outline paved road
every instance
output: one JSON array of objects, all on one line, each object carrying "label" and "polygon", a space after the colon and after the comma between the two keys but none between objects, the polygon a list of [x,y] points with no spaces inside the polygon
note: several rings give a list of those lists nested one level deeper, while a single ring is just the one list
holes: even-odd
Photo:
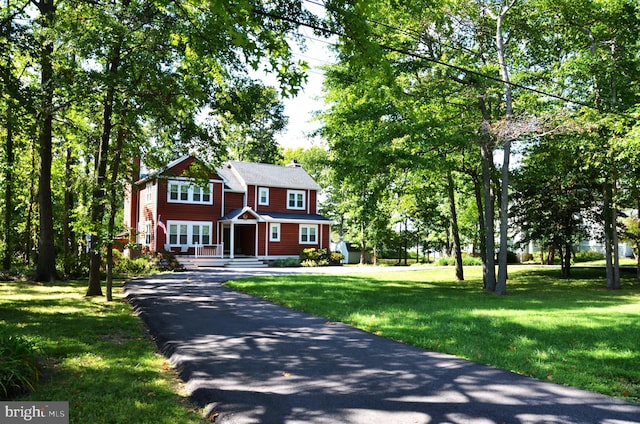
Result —
[{"label": "paved road", "polygon": [[607,424],[640,423],[640,406],[597,394],[539,381],[445,355],[415,348],[372,335],[342,324],[287,309],[223,287],[221,281],[272,271],[211,270],[179,273],[134,280],[126,283],[126,293],[156,340],[160,349],[176,367],[195,403],[204,408],[217,423],[270,423],[367,424],[466,423],[471,424],[526,423],[598,423]]}]

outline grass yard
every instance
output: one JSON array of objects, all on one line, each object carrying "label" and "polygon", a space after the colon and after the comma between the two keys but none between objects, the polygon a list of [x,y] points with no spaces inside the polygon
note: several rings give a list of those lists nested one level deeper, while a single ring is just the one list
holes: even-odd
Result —
[{"label": "grass yard", "polygon": [[43,354],[46,366],[36,391],[30,395],[17,400],[70,401],[70,423],[203,423],[202,416],[180,394],[180,381],[168,362],[156,352],[156,347],[124,298],[119,287],[114,288],[114,302],[107,302],[102,298],[85,299],[86,282],[60,282],[53,285],[43,285],[19,282],[0,282],[0,328],[26,338],[36,344]]},{"label": "grass yard", "polygon": [[631,274],[623,276],[623,289],[619,291],[606,291],[603,271],[572,269],[573,279],[561,281],[558,270],[514,265],[511,269],[507,295],[501,297],[483,292],[481,285],[481,268],[475,267],[465,268],[466,281],[455,282],[453,268],[343,275],[302,275],[265,277],[228,282],[229,286],[295,309],[312,313],[331,320],[340,321],[379,335],[431,350],[447,353],[540,379],[593,391],[640,403],[640,286]]}]

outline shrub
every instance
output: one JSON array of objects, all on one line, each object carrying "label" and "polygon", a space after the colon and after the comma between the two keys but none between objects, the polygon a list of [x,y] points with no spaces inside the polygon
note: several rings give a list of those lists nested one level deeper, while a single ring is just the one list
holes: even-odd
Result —
[{"label": "shrub", "polygon": [[[482,265],[482,261],[481,258],[470,256],[463,256],[462,261],[464,266],[473,266]],[[455,266],[455,258],[452,256],[449,257],[442,257],[437,260],[436,264],[440,266]]]},{"label": "shrub", "polygon": [[290,267],[299,267],[301,266],[300,262],[301,261],[296,258],[288,258],[284,259],[280,259],[273,261],[272,266],[275,267],[281,268]]},{"label": "shrub", "polygon": [[113,249],[114,272],[115,274],[126,275],[141,275],[150,273],[152,269],[152,265],[147,257],[139,257],[135,259],[131,259],[125,256],[119,250]]},{"label": "shrub", "polygon": [[341,264],[344,259],[344,255],[342,253],[338,252],[331,252],[329,256],[329,263],[332,265],[337,265]]},{"label": "shrub", "polygon": [[315,261],[307,259],[308,260],[301,261],[300,264],[303,267],[317,267],[318,265],[319,264]]},{"label": "shrub", "polygon": [[511,251],[507,251],[507,263],[510,264],[517,264],[520,262],[518,256],[515,252]]},{"label": "shrub", "polygon": [[595,251],[580,251],[575,253],[575,262],[587,262],[601,260],[605,259],[605,255],[601,252]]},{"label": "shrub", "polygon": [[470,256],[466,256],[468,257],[463,257],[463,265],[468,266],[477,266],[482,265],[482,259],[478,257]]},{"label": "shrub", "polygon": [[521,257],[523,258],[521,259],[523,263],[525,262],[529,262],[533,261],[534,257],[535,256],[531,253],[522,253]]},{"label": "shrub", "polygon": [[339,265],[344,258],[342,254],[338,252],[328,252],[327,249],[311,248],[306,248],[301,251],[300,256],[300,263],[304,266],[316,266]]},{"label": "shrub", "polygon": [[38,380],[41,374],[40,368],[37,361],[38,351],[34,344],[24,338],[0,332],[0,400],[6,400],[34,389],[34,387]]},{"label": "shrub", "polygon": [[308,260],[313,261],[318,261],[327,256],[327,249],[310,248],[306,248],[301,250],[300,257],[300,261],[303,262]]}]

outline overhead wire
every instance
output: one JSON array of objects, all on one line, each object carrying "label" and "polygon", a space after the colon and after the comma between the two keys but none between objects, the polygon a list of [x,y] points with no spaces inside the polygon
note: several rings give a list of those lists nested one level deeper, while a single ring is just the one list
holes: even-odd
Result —
[{"label": "overhead wire", "polygon": [[[422,53],[410,51],[406,49],[395,47],[382,43],[377,40],[371,40],[381,49],[439,65],[455,70],[462,73],[476,76],[488,80],[503,84],[508,84],[509,86],[552,98],[566,103],[581,106],[601,112],[605,112],[628,118],[630,117],[619,112],[607,110],[603,110],[592,104],[578,100],[574,100],[570,98],[511,81],[506,81],[500,77],[495,76],[461,66],[448,63],[438,59],[430,57]],[[327,27],[276,14],[275,13],[255,8],[253,12],[274,19],[279,19],[305,27],[309,28],[324,34],[328,34],[352,40],[347,34]],[[405,30],[368,19],[367,22],[381,25],[398,32],[404,32],[406,35],[412,32],[417,36],[421,35],[415,30]],[[322,3],[312,0],[303,0],[304,2],[323,7],[328,11],[326,3]],[[448,44],[449,47],[462,51],[472,51],[463,47],[458,47]],[[336,46],[337,44],[328,42],[328,44]]]}]

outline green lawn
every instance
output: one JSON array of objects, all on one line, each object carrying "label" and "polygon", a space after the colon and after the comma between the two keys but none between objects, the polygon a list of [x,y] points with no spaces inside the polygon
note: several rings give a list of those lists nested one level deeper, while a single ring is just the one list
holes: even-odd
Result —
[{"label": "green lawn", "polygon": [[631,274],[623,276],[623,289],[619,291],[606,291],[603,273],[597,270],[573,270],[572,280],[560,280],[558,270],[513,266],[510,270],[507,296],[500,297],[484,292],[481,287],[480,267],[465,268],[466,282],[455,282],[452,267],[421,271],[399,271],[344,275],[306,275],[267,277],[229,282],[229,286],[270,300],[289,307],[350,324],[376,334],[428,349],[443,352],[545,380],[598,392],[640,403],[640,287]]},{"label": "green lawn", "polygon": [[120,286],[114,289],[114,302],[107,302],[102,298],[87,299],[83,296],[86,290],[86,282],[61,282],[54,285],[42,285],[18,282],[0,282],[0,327],[31,340],[40,348],[46,358],[44,374],[34,393],[22,399],[49,401],[70,401],[70,423],[84,424],[89,423],[203,423],[203,418],[180,393],[180,382],[170,364],[156,352],[155,345],[121,293]]}]

